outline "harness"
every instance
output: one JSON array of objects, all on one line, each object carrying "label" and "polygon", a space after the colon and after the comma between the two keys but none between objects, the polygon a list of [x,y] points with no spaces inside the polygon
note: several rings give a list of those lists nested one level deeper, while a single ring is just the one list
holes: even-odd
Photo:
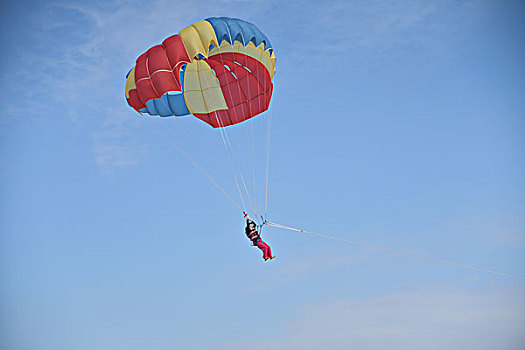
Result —
[{"label": "harness", "polygon": [[261,239],[259,232],[257,230],[253,230],[249,232],[248,231],[247,236],[255,247],[257,244]]},{"label": "harness", "polygon": [[[257,246],[257,243],[262,240],[261,239],[260,233],[256,230],[257,226],[256,223],[251,220],[247,219],[247,226],[245,230],[245,233],[247,236],[251,241],[253,246]],[[252,230],[249,229],[251,224],[255,225],[254,226],[254,229]]]}]

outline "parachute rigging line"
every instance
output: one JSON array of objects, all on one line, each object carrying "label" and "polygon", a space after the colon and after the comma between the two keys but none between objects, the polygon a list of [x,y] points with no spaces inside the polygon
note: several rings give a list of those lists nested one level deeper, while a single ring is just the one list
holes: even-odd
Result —
[{"label": "parachute rigging line", "polygon": [[[257,217],[257,203],[255,199],[253,201],[248,190],[246,184],[242,175],[242,169],[238,165],[240,175],[246,192],[251,203],[253,212],[255,217]],[[235,41],[233,40],[230,29],[226,22],[223,20],[224,24],[225,24],[228,31],[228,35],[230,39],[230,42],[233,46]],[[241,88],[239,79],[232,73],[237,83],[237,87],[240,93],[244,94]],[[242,39],[242,45],[248,46],[250,42],[246,43],[243,31],[240,32]],[[248,88],[248,96],[251,96],[251,84],[247,84]],[[236,162],[236,158],[234,154],[233,149],[230,145],[231,154]],[[230,84],[227,87],[231,99],[231,95],[232,96]],[[248,104],[248,111],[251,116],[251,104]],[[255,170],[255,161],[252,156],[252,161],[253,169]],[[224,61],[222,55],[220,55],[221,63],[224,67]],[[251,141],[252,145],[252,150],[254,150],[254,140],[252,137]],[[228,135],[226,130],[224,130],[226,137],[229,143]],[[255,185],[255,171],[254,172],[254,187]],[[260,108],[260,99],[258,99],[258,104]],[[259,65],[256,65],[256,69],[258,70]],[[256,191],[254,191],[253,195],[256,196]],[[223,43],[218,43],[219,47]],[[253,131],[253,121],[252,123],[252,133]],[[263,52],[260,56],[262,57]]]},{"label": "parachute rigging line", "polygon": [[[246,206],[242,192],[241,188],[240,188],[235,169],[232,161],[230,157],[228,157],[230,167],[239,193],[239,195],[243,204],[243,211],[246,211]],[[219,125],[220,133],[226,150],[228,149],[227,146],[222,129],[223,129],[222,125],[218,117],[216,115],[216,119]],[[228,153],[226,153],[227,155],[228,156]]]},{"label": "parachute rigging line", "polygon": [[474,271],[486,273],[514,279],[525,280],[524,276],[509,274],[463,264],[453,262],[421,255],[410,253],[389,248],[382,247],[369,244],[358,241],[346,239],[331,235],[304,230],[266,221],[264,224],[277,228],[299,232],[348,243],[365,247],[377,250],[385,251],[399,255],[401,255],[417,259],[424,260],[446,265],[457,267]]},{"label": "parachute rigging line", "polygon": [[210,174],[206,171],[186,152],[184,150],[166,130],[164,125],[162,125],[162,128],[159,128],[168,138],[175,146],[178,150],[185,158],[191,162],[193,166],[207,178],[233,205],[242,211],[243,209],[217,182]]},{"label": "parachute rigging line", "polygon": [[[238,189],[242,204],[242,209],[237,202],[235,202],[210,174],[206,171],[192,158],[189,155],[175,140],[173,136],[168,133],[164,125],[161,126],[164,128],[163,132],[183,155],[185,157],[191,162],[193,166],[203,174],[215,187],[219,189],[222,194],[235,206],[242,211],[246,210],[245,205],[244,199],[238,184],[237,179],[234,174],[235,181]],[[166,102],[162,99],[160,100],[168,111],[169,107]],[[149,76],[149,71],[148,64],[146,66]],[[199,83],[202,87],[200,80],[200,75],[198,75],[199,79]],[[152,84],[153,87],[158,96],[158,93]],[[148,62],[149,57],[148,55],[146,62]],[[222,125],[221,130],[222,132]],[[171,71],[171,65],[170,68]],[[173,76],[173,70],[172,73]]]},{"label": "parachute rigging line", "polygon": [[[242,171],[230,141],[226,128],[222,124],[216,114],[216,119],[219,125],[221,133],[222,139],[226,149],[229,149],[231,158],[234,164],[234,168],[238,171],[238,174],[249,201],[252,210],[255,218],[257,218],[257,205],[252,198],[249,191],[243,176]],[[237,84],[238,89],[242,94],[242,90],[240,87],[240,83],[236,76],[231,72],[234,77]],[[231,100],[233,100],[232,95],[230,84],[227,85],[227,90]],[[228,26],[226,25],[230,39],[230,41],[233,45],[234,42],[230,31]],[[219,55],[222,65],[225,66],[224,61],[222,55]],[[248,94],[250,97],[250,84],[248,84]],[[249,104],[248,107],[249,111],[251,115],[251,109]],[[220,49],[221,43],[218,43]],[[243,106],[240,107],[244,110]],[[252,144],[254,141],[252,138]],[[243,37],[243,42],[245,41]],[[252,162],[254,161],[252,158]],[[234,176],[235,178],[235,171]]]},{"label": "parachute rigging line", "polygon": [[271,130],[271,118],[272,116],[271,111],[268,115],[267,120],[266,142],[266,176],[265,197],[265,206],[264,215],[265,219],[267,217],[268,199],[269,177],[270,155]]},{"label": "parachute rigging line", "polygon": [[[243,208],[242,209],[244,212],[246,209],[246,207],[244,199],[236,177],[235,172],[232,165],[230,164],[233,174],[235,181],[241,200]],[[226,145],[223,134],[223,127],[216,113],[216,119],[219,124],[221,135],[226,148]],[[200,78],[200,74],[198,74],[199,84],[202,90],[202,83]],[[204,104],[206,104],[206,100],[203,100]]]},{"label": "parachute rigging line", "polygon": [[[237,179],[234,174],[235,181],[238,189],[242,204],[242,209],[239,204],[232,199],[227,193],[210,174],[201,167],[194,159],[190,157],[188,153],[184,151],[182,147],[176,142],[173,136],[168,133],[164,124],[162,124],[164,130],[162,130],[164,133],[182,154],[191,162],[193,166],[203,174],[211,183],[221,191],[232,204],[241,210],[245,211],[246,209],[244,199],[241,191],[238,184]],[[169,109],[169,107],[166,102],[162,99],[160,99],[166,108]],[[199,74],[199,84],[202,86]],[[222,133],[222,124],[221,126],[221,135]],[[149,75],[149,69],[148,72]]]}]

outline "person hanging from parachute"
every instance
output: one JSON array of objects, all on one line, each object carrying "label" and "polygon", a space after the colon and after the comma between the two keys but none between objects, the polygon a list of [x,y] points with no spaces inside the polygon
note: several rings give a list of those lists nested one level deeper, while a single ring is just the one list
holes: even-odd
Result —
[{"label": "person hanging from parachute", "polygon": [[246,217],[246,222],[245,233],[248,238],[252,243],[253,246],[257,246],[263,253],[263,258],[265,261],[274,259],[277,256],[273,256],[269,245],[263,241],[260,234],[257,230],[257,226],[255,222],[244,212],[243,212],[245,219]]}]

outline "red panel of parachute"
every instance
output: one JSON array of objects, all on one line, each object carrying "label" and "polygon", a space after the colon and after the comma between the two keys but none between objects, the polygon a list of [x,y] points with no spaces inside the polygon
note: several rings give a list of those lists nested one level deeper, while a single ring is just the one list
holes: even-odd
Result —
[{"label": "red panel of parachute", "polygon": [[136,89],[132,89],[128,91],[129,97],[128,99],[127,97],[127,101],[129,105],[137,111],[145,107],[145,104],[141,101],[139,97]]},{"label": "red panel of parachute", "polygon": [[185,63],[190,62],[187,52],[182,41],[178,35],[174,35],[164,40],[161,45],[153,46],[136,60],[135,75],[135,80],[136,88],[129,91],[130,98],[128,99],[128,103],[137,110],[145,107],[147,101],[152,99],[159,98],[168,91],[182,91],[179,73],[180,67]]},{"label": "red panel of parachute", "polygon": [[222,92],[229,110],[220,110],[205,114],[196,113],[195,116],[216,128],[236,124],[241,122],[267,110],[270,102],[273,90],[273,86],[270,75],[264,65],[257,60],[249,56],[239,53],[224,53],[210,56],[206,61],[214,71],[219,81]]}]

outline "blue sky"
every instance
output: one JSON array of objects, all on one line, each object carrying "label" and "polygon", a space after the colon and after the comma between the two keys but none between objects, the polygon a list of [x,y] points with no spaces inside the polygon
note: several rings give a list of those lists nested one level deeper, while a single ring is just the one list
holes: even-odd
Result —
[{"label": "blue sky", "polygon": [[[520,349],[525,342],[525,286],[524,282],[407,258],[289,231],[265,228],[264,236],[279,258],[266,264],[244,236],[240,212],[175,149],[153,120],[139,117],[123,99],[125,76],[139,54],[193,22],[211,16],[239,17],[254,23],[270,38],[278,59],[271,111],[254,123],[262,123],[271,112],[272,132],[268,218],[274,222],[516,275],[525,275],[525,139],[525,73],[524,6],[518,1],[264,1],[92,1],[23,1],[2,6],[0,123],[1,341],[6,349],[249,349],[387,349]],[[200,161],[208,156],[222,172],[220,158],[201,154],[217,140],[206,126],[187,120],[162,121],[177,139],[180,123],[191,131],[198,146],[185,144]],[[233,188],[233,181],[219,175],[227,189]],[[240,128],[230,131],[240,133],[238,143],[249,134]]]}]

